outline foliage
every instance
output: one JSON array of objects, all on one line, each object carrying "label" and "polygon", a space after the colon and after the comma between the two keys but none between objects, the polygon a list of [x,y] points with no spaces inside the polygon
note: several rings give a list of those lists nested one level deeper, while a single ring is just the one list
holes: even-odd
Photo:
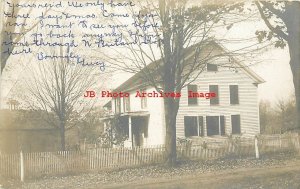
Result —
[{"label": "foliage", "polygon": [[229,135],[227,135],[227,139],[229,143],[233,145],[235,148],[239,148],[241,145],[241,139],[242,141],[241,136],[235,136],[231,134]]},{"label": "foliage", "polygon": [[[216,47],[208,47],[214,40],[213,30],[218,27],[219,21],[224,21],[221,25],[225,28],[230,29],[232,23],[225,24],[224,15],[232,11],[242,12],[243,8],[242,3],[235,3],[231,4],[225,3],[220,3],[212,4],[207,1],[201,3],[176,0],[159,0],[158,2],[154,1],[141,1],[141,5],[147,4],[141,7],[141,12],[145,15],[158,15],[154,18],[144,16],[142,19],[136,18],[135,22],[141,24],[147,24],[151,26],[159,25],[159,27],[152,27],[148,30],[140,30],[136,28],[138,35],[146,36],[153,35],[157,37],[157,44],[149,44],[133,46],[129,46],[128,49],[131,53],[133,57],[128,57],[128,53],[120,57],[117,61],[113,60],[120,63],[116,66],[120,69],[132,73],[139,73],[139,77],[147,84],[152,86],[159,92],[178,93],[191,82],[195,81],[199,74],[203,72],[207,63],[224,53],[215,54],[211,52]],[[172,166],[176,164],[176,118],[179,107],[180,98],[171,97],[169,98],[164,98],[164,105],[166,132],[166,163]],[[191,54],[191,58],[188,58],[189,54]],[[150,60],[152,64],[147,64]]]},{"label": "foliage", "polygon": [[[300,50],[300,34],[299,30],[300,26],[300,1],[254,1],[258,9],[262,19],[269,30],[269,32],[265,31],[260,31],[256,32],[259,41],[267,40],[271,40],[275,37],[275,47],[279,47],[283,48],[287,45],[289,49],[290,59],[290,66],[293,77],[293,82],[295,91],[296,103],[295,109],[298,115],[300,114]],[[297,116],[296,123],[299,130],[300,128],[300,116]]]},{"label": "foliage", "polygon": [[113,145],[118,146],[123,146],[125,140],[127,140],[129,136],[128,129],[127,131],[128,125],[128,120],[126,123],[126,119],[125,119],[118,115],[115,115],[114,117],[106,121],[106,125],[105,129],[103,133],[99,138],[101,146],[104,147],[113,147]]},{"label": "foliage", "polygon": [[99,138],[104,132],[104,127],[103,122],[101,119],[103,112],[100,108],[100,110],[97,108],[93,108],[92,110],[85,114],[85,115],[82,119],[78,125],[79,131],[80,135],[79,133],[80,140],[86,140],[86,142],[93,144],[97,143]]},{"label": "foliage", "polygon": [[[95,84],[95,77],[92,75],[93,71],[91,68],[85,68],[80,65],[71,66],[73,62],[70,60],[66,60],[63,58],[54,59],[35,65],[36,67],[31,70],[30,77],[26,79],[26,85],[27,89],[26,94],[26,100],[29,107],[34,110],[40,110],[45,113],[45,120],[54,127],[58,128],[61,133],[61,150],[65,150],[65,132],[78,124],[87,111],[85,111],[93,107],[95,100],[87,100],[89,99],[82,100],[84,92]],[[62,48],[47,50],[54,54],[58,54],[62,57],[69,56],[71,52],[66,48],[60,47]]]},{"label": "foliage", "polygon": [[192,142],[192,140],[187,138],[177,138],[177,145],[180,146],[185,147],[186,150],[191,150]]},{"label": "foliage", "polygon": [[[9,53],[4,53],[8,50],[12,51],[16,48],[18,48],[18,43],[22,40],[23,40],[24,36],[31,31],[36,28],[36,27],[39,22],[37,21],[25,27],[25,26],[20,27],[18,24],[7,24],[10,23],[17,23],[18,17],[19,16],[5,16],[5,18],[3,18],[2,29],[0,36],[1,40],[6,42],[7,45],[3,45],[0,57],[1,57],[1,74],[5,68],[7,67],[7,62],[9,58],[12,55]],[[5,11],[9,12],[13,12],[14,15],[18,15],[25,12],[30,14],[32,12],[33,8],[21,8],[19,7],[17,8],[13,6],[8,6],[7,10]],[[13,0],[12,2],[16,4],[20,3],[23,1],[21,0]],[[23,35],[12,35],[9,33],[19,33]],[[48,14],[46,13],[50,10],[48,8],[43,14]],[[1,11],[3,7],[4,8],[1,1]],[[2,3],[6,5],[6,1]]]},{"label": "foliage", "polygon": [[280,134],[285,133],[285,132],[294,130],[297,126],[296,125],[296,118],[297,116],[295,108],[295,100],[293,98],[286,100],[281,100],[283,99],[277,100],[277,101],[274,107],[272,106],[270,102],[266,101],[261,101],[259,105],[261,133],[264,134]]},{"label": "foliage", "polygon": [[263,30],[256,31],[256,35],[259,42],[261,42],[265,40],[275,40],[274,46],[278,48],[284,48],[286,45],[286,37],[287,35],[286,26],[284,22],[284,19],[282,19],[283,11],[284,13],[286,3],[282,2],[260,1],[256,2],[255,1],[256,7],[257,6],[262,17],[262,18],[266,24],[269,29],[269,31]]},{"label": "foliage", "polygon": [[227,148],[229,148],[233,147],[234,150],[233,155],[240,156],[242,155],[242,140],[241,136],[235,136],[231,134],[229,135],[227,135]]}]

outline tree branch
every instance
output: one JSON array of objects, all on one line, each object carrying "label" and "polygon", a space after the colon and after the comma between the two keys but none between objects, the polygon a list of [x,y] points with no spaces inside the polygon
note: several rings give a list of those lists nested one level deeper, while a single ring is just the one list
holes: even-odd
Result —
[{"label": "tree branch", "polygon": [[[263,9],[260,4],[260,3],[256,1],[255,3],[258,8],[259,11],[262,18],[267,26],[271,31],[275,33],[280,37],[287,41],[288,39],[288,35],[286,34],[281,30],[275,27],[273,27],[269,20],[267,18],[263,11]],[[272,12],[271,9],[270,11]]]},{"label": "tree branch", "polygon": [[264,1],[259,1],[264,7],[268,9],[273,13],[279,17],[281,18],[283,15],[283,13],[279,10],[274,7],[271,3]]}]

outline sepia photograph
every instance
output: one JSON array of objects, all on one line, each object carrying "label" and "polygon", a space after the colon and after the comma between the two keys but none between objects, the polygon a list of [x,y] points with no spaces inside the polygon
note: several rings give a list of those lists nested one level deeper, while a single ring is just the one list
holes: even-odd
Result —
[{"label": "sepia photograph", "polygon": [[0,189],[219,189],[300,189],[300,1],[258,0],[247,1],[219,0],[0,0],[0,59],[1,63],[0,82]]}]

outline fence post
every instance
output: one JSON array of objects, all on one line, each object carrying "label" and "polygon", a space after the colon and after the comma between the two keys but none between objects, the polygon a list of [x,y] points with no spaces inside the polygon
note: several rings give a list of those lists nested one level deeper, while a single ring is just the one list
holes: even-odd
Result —
[{"label": "fence post", "polygon": [[24,182],[24,158],[23,153],[24,152],[20,151],[20,177],[22,182]]},{"label": "fence post", "polygon": [[259,137],[255,136],[255,149],[256,159],[259,159],[259,153],[258,142],[258,138]]},{"label": "fence post", "polygon": [[299,134],[295,135],[296,137],[296,145],[295,145],[297,149],[298,153],[300,153],[300,135]]}]

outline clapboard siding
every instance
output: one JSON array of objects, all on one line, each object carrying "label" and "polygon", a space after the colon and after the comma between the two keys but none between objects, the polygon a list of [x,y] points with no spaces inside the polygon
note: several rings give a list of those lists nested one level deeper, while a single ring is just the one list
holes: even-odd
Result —
[{"label": "clapboard siding", "polygon": [[[205,71],[198,76],[195,80],[191,77],[192,84],[198,85],[198,92],[209,93],[209,85],[219,85],[218,91],[219,105],[210,105],[210,99],[198,98],[198,105],[190,106],[188,104],[188,94],[187,87],[182,89],[178,114],[176,119],[177,123],[176,127],[177,137],[184,137],[184,116],[203,116],[204,126],[204,133],[207,133],[206,122],[206,116],[225,116],[225,130],[226,134],[232,134],[231,119],[231,115],[240,115],[241,123],[241,130],[242,136],[252,137],[260,132],[259,119],[259,114],[257,90],[257,85],[255,80],[244,68],[238,67],[234,68],[236,64],[228,61],[230,59],[225,57],[216,59],[213,63],[226,66],[228,67],[218,67],[218,72],[211,72]],[[130,112],[146,111],[149,115],[148,136],[144,141],[145,146],[164,144],[166,131],[164,117],[164,109],[163,98],[157,97],[147,98],[147,108],[142,110],[141,107],[141,98],[135,97],[136,93],[136,90],[132,90],[130,96]],[[239,104],[235,105],[230,105],[230,85],[238,85],[239,97]],[[147,86],[146,92],[156,91],[155,88]],[[121,112],[124,113],[123,103],[123,99],[121,99]],[[114,110],[114,101],[113,99],[112,104],[113,112]],[[229,69],[228,65],[234,66]]]},{"label": "clapboard siding", "polygon": [[[165,139],[164,112],[163,98],[157,97],[159,98],[147,98],[147,105],[148,103],[147,109],[150,115],[149,120],[148,131],[147,146],[164,144]],[[149,92],[155,91],[155,88],[149,88],[148,87],[147,92],[151,93]]]},{"label": "clapboard siding", "polygon": [[[164,116],[163,109],[164,108],[163,103],[163,98],[157,97],[159,98],[147,98],[147,107],[143,109],[142,110],[141,103],[141,99],[140,97],[136,97],[137,91],[138,90],[134,90],[130,91],[121,91],[130,93],[130,111],[124,111],[124,98],[121,98],[121,115],[123,115],[123,113],[127,113],[126,115],[131,114],[129,113],[140,112],[140,111],[145,112],[147,112],[141,116],[144,116],[149,115],[148,126],[148,137],[145,137],[143,143],[144,146],[151,146],[164,144],[165,138]],[[149,87],[144,91],[148,93],[149,93],[153,91],[157,91],[153,87]],[[115,112],[115,102],[113,98],[112,103],[112,107],[114,114]],[[128,147],[131,145],[131,141],[127,140],[126,142],[125,140],[125,146]],[[139,116],[139,114],[133,114],[135,115],[131,117]]]},{"label": "clapboard siding", "polygon": [[[253,136],[259,133],[260,129],[259,122],[258,101],[257,94],[257,88],[254,84],[253,80],[242,68],[238,68],[236,72],[220,66],[218,72],[203,72],[195,81],[190,84],[198,85],[198,92],[202,92],[204,93],[209,92],[209,85],[219,85],[219,93],[217,94],[219,98],[219,105],[210,105],[210,99],[198,98],[198,106],[188,106],[187,88],[182,89],[182,97],[180,101],[180,106],[177,118],[177,137],[184,137],[184,116],[204,116],[204,125],[206,125],[206,116],[221,115],[225,116],[225,130],[226,134],[230,134],[232,130],[231,125],[231,115],[239,114],[241,117],[241,133],[245,136]],[[229,86],[231,85],[238,85],[239,97],[239,105],[230,105],[230,93]],[[217,63],[227,64],[221,61],[225,61],[228,59],[219,59]],[[204,127],[204,131],[206,134],[206,127]]]}]

